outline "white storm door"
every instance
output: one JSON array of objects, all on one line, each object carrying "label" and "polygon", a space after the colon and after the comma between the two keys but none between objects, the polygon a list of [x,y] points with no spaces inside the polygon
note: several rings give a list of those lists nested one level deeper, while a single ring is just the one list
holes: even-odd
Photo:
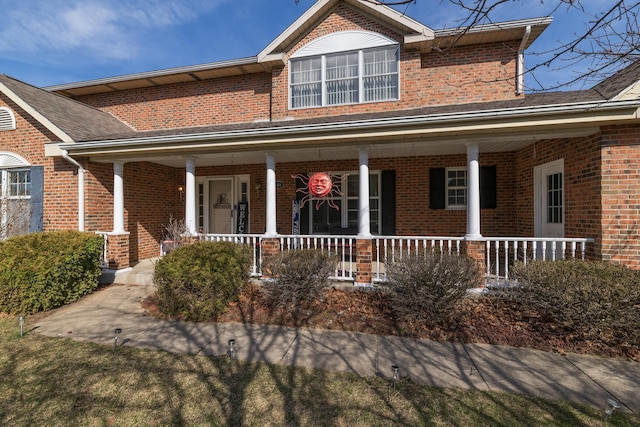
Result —
[{"label": "white storm door", "polygon": [[[564,238],[564,164],[563,159],[555,161],[539,166],[534,169],[534,177],[535,181],[534,190],[535,203],[534,205],[535,215],[535,237],[558,238]],[[545,246],[545,259],[553,259],[562,258],[564,254],[562,252],[560,244],[554,245],[554,242],[548,242]]]},{"label": "white storm door", "polygon": [[234,232],[233,221],[233,207],[235,202],[233,188],[233,178],[221,178],[219,179],[213,179],[209,181],[209,205],[208,214],[209,225],[208,229],[210,234],[230,234]]}]

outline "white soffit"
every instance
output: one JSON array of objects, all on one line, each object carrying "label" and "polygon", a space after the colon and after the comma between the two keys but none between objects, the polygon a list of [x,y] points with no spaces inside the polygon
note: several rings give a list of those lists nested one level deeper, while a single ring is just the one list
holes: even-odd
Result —
[{"label": "white soffit", "polygon": [[320,55],[338,52],[350,51],[371,48],[397,45],[396,41],[380,34],[366,31],[343,31],[341,32],[333,33],[319,38],[312,41],[297,51],[291,58],[295,58]]},{"label": "white soffit", "polygon": [[12,153],[4,152],[0,152],[0,168],[8,168],[25,166],[29,166],[29,163],[23,158],[18,155]]}]

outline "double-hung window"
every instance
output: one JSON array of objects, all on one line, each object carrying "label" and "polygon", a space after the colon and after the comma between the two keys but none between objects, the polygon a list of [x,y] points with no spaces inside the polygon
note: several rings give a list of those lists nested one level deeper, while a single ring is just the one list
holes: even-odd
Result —
[{"label": "double-hung window", "polygon": [[336,53],[330,53],[308,57],[292,59],[290,63],[290,103],[292,109],[340,105],[395,100],[399,99],[399,82],[398,47],[394,45]]},{"label": "double-hung window", "polygon": [[446,171],[446,209],[464,209],[467,205],[467,170],[464,168],[448,168]]}]

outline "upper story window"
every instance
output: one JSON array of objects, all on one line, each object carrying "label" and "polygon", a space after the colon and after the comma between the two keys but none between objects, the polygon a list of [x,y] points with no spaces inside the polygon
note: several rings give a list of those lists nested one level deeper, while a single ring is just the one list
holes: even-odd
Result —
[{"label": "upper story window", "polygon": [[[298,51],[290,60],[290,108],[295,109],[394,100],[399,99],[399,49],[396,42],[378,34],[358,31],[349,31],[332,34],[313,41]],[[336,46],[340,46],[340,52],[336,52]]]},{"label": "upper story window", "polygon": [[15,118],[11,110],[5,107],[0,107],[0,131],[15,130],[16,126]]}]

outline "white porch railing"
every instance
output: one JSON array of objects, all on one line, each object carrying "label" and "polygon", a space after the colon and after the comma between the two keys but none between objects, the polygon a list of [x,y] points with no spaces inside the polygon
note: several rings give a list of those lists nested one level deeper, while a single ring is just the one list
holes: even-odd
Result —
[{"label": "white porch railing", "polygon": [[[487,237],[480,239],[485,243],[486,285],[508,284],[513,281],[510,270],[515,261],[528,262],[532,260],[554,260],[572,257],[585,260],[587,242],[591,243],[594,239],[582,238],[534,238],[504,237]],[[409,236],[378,236],[372,238],[372,281],[383,283],[386,279],[385,263],[397,261],[405,257],[419,254],[434,250],[443,253],[458,255],[462,254],[462,243],[465,237]],[[285,252],[300,249],[318,249],[337,256],[339,261],[331,280],[352,281],[356,274],[356,236],[300,235],[279,235],[280,252]],[[253,255],[251,275],[255,277],[262,277],[262,259],[261,242],[264,236],[260,234],[200,234],[198,239],[210,241],[228,241],[251,246]]]},{"label": "white porch railing", "polygon": [[263,236],[258,234],[201,234],[197,236],[199,240],[212,241],[227,241],[250,246],[252,250],[252,261],[251,276],[258,277],[262,276],[261,266],[262,264],[260,243]]},{"label": "white porch railing", "polygon": [[400,260],[404,257],[416,255],[435,250],[444,253],[460,255],[461,251],[461,243],[465,239],[462,237],[448,237],[426,236],[419,237],[405,236],[381,236],[373,238],[372,271],[372,278],[374,282],[382,282],[386,280],[386,274],[385,263]]},{"label": "white porch railing", "polygon": [[317,249],[337,257],[339,261],[333,275],[330,279],[342,281],[343,280],[350,281],[355,278],[356,270],[356,237],[352,235],[348,236],[301,235],[279,235],[281,253],[282,252],[300,249]]},{"label": "white porch railing", "polygon": [[504,237],[484,237],[486,249],[485,257],[486,261],[486,281],[488,285],[510,284],[511,278],[509,269],[515,261],[521,261],[526,264],[530,260],[556,260],[568,258],[576,258],[584,260],[586,252],[586,244],[594,241],[593,239],[583,238],[526,238]]}]

